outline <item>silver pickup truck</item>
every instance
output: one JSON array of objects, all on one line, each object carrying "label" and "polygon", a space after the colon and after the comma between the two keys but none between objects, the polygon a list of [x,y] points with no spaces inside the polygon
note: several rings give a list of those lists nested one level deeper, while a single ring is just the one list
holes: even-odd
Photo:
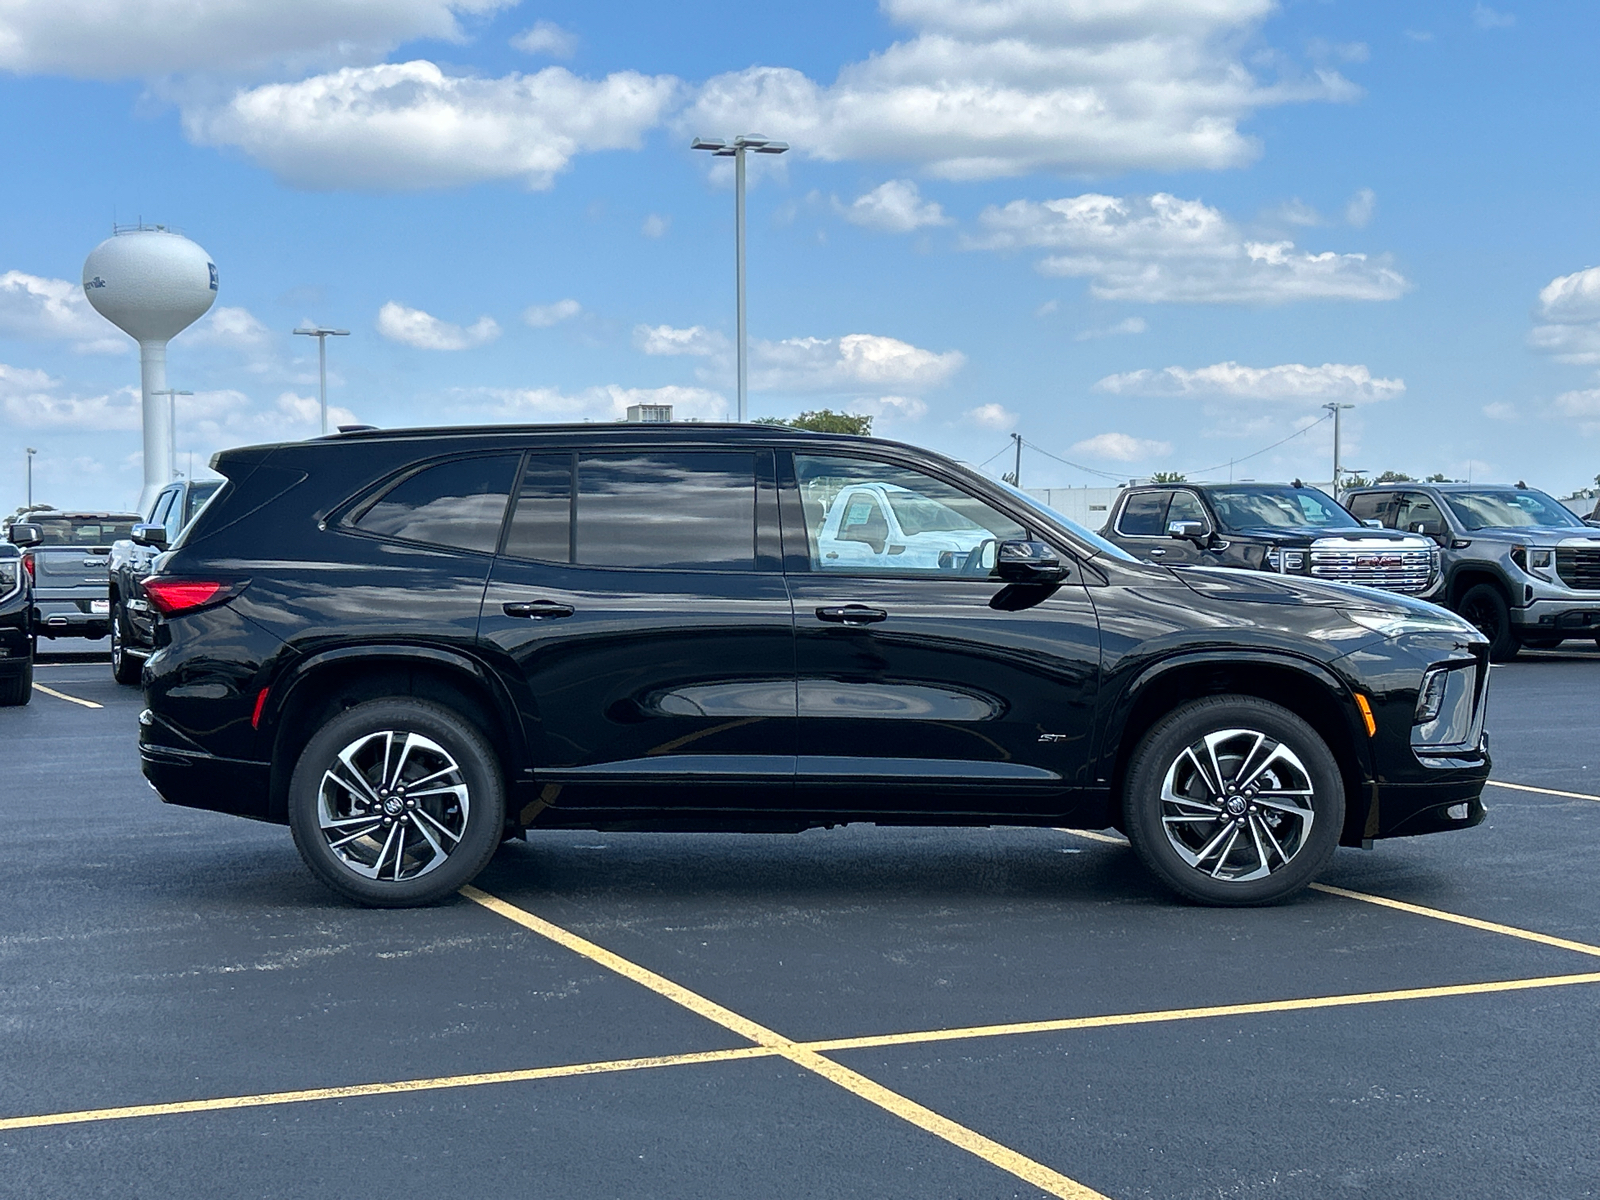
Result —
[{"label": "silver pickup truck", "polygon": [[43,540],[25,551],[23,560],[32,577],[34,592],[34,632],[50,640],[63,637],[105,638],[109,631],[109,604],[107,594],[107,567],[112,542],[128,537],[139,517],[132,513],[43,510],[35,508],[14,519],[39,527]]}]

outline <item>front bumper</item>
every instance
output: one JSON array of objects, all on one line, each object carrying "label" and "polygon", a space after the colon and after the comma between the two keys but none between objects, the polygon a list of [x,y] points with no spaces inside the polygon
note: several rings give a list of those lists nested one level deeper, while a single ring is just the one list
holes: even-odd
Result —
[{"label": "front bumper", "polygon": [[1588,597],[1558,598],[1536,598],[1522,607],[1511,609],[1511,622],[1518,630],[1531,636],[1600,636],[1600,593]]}]

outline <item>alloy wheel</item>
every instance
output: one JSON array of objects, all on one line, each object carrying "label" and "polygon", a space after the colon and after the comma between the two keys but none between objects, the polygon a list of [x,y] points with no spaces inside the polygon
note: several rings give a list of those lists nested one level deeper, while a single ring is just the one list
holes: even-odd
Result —
[{"label": "alloy wheel", "polygon": [[416,732],[387,730],[366,734],[345,746],[322,775],[317,796],[318,825],[330,851],[350,870],[370,880],[402,882],[418,878],[440,867],[462,842],[470,815],[471,799],[463,769],[439,743]]},{"label": "alloy wheel", "polygon": [[1461,616],[1474,626],[1492,642],[1498,640],[1502,633],[1499,613],[1491,603],[1481,600],[1472,600],[1463,605]]},{"label": "alloy wheel", "polygon": [[1313,802],[1315,791],[1309,770],[1292,749],[1263,732],[1239,727],[1208,733],[1184,749],[1168,767],[1161,788],[1161,824],[1172,849],[1192,868],[1224,883],[1261,879],[1286,866],[1306,844],[1315,820]]}]

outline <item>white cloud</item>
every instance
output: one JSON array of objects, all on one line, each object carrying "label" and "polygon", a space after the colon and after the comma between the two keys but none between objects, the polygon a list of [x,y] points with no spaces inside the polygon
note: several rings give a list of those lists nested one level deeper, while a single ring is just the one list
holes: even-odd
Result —
[{"label": "white cloud", "polygon": [[379,333],[387,339],[421,349],[447,351],[461,350],[485,344],[500,336],[500,327],[490,316],[483,316],[471,326],[465,327],[443,321],[422,310],[408,308],[390,300],[381,307],[376,324]]},{"label": "white cloud", "polygon": [[64,280],[35,276],[11,269],[0,275],[0,335],[29,339],[59,339],[75,341],[78,351],[95,353],[118,353],[126,351],[134,343],[93,310],[85,298],[81,285]]},{"label": "white cloud", "polygon": [[836,339],[796,338],[776,342],[758,341],[753,346],[751,380],[752,389],[781,392],[858,392],[888,387],[918,390],[943,384],[966,363],[961,351],[933,352],[890,337],[866,334],[850,334]]},{"label": "white cloud", "polygon": [[651,238],[659,238],[665,235],[670,228],[672,219],[670,215],[664,216],[659,214],[651,213],[645,219],[641,226],[642,235]]},{"label": "white cloud", "polygon": [[140,396],[136,389],[124,388],[111,393],[84,396],[64,392],[63,383],[43,371],[0,364],[0,406],[7,424],[22,429],[81,431],[126,431],[140,429],[142,421]]},{"label": "white cloud", "polygon": [[1554,355],[1561,362],[1592,365],[1600,362],[1600,267],[1591,267],[1553,280],[1539,292],[1540,314],[1548,321],[1530,331],[1529,342],[1533,348]]},{"label": "white cloud", "polygon": [[1297,250],[1291,241],[1251,241],[1218,210],[1196,200],[1183,200],[1165,193],[1144,197],[1117,198],[1092,193],[1040,203],[1022,200],[986,209],[979,218],[987,233],[969,246],[999,250],[1034,247],[1065,251],[1040,260],[1038,270],[1049,275],[1089,278],[1094,296],[1122,301],[1269,304],[1314,299],[1393,300],[1410,288],[1408,282],[1384,260],[1357,253],[1313,253]]},{"label": "white cloud", "polygon": [[1362,188],[1355,193],[1347,203],[1344,212],[1346,222],[1353,227],[1363,228],[1370,223],[1376,208],[1376,194],[1372,188]]},{"label": "white cloud", "polygon": [[1143,334],[1148,330],[1147,322],[1142,317],[1129,317],[1108,327],[1083,330],[1076,335],[1074,340],[1079,341],[1093,340],[1113,336],[1123,336]]},{"label": "white cloud", "polygon": [[1008,410],[998,403],[989,403],[964,411],[963,416],[966,420],[983,428],[1002,431],[1011,429],[1017,423],[1017,414]]},{"label": "white cloud", "polygon": [[580,315],[583,310],[581,304],[574,299],[566,298],[551,304],[530,306],[523,313],[523,319],[526,324],[535,328],[550,327]]},{"label": "white cloud", "polygon": [[1512,14],[1499,12],[1482,3],[1478,3],[1474,8],[1472,14],[1473,23],[1477,28],[1486,30],[1490,29],[1510,27],[1516,25],[1516,17]]},{"label": "white cloud", "polygon": [[857,411],[872,416],[879,421],[894,423],[918,421],[926,415],[928,410],[927,404],[919,398],[894,395],[876,397],[862,397],[851,402],[851,407]]},{"label": "white cloud", "polygon": [[1278,220],[1288,224],[1307,227],[1319,226],[1325,223],[1318,210],[1296,197],[1280,205],[1275,214]]},{"label": "white cloud", "polygon": [[760,66],[715,77],[702,87],[684,122],[685,130],[760,129],[824,160],[861,159],[910,162],[941,178],[976,179],[1019,175],[1042,170],[1081,173],[1224,168],[1242,165],[1257,156],[1257,143],[1239,132],[1239,123],[1263,106],[1296,101],[1353,99],[1360,92],[1334,71],[1318,70],[1313,77],[1261,83],[1241,57],[1249,35],[1276,6],[1268,0],[883,0],[889,17],[915,28],[914,35],[841,70],[833,85],[820,84],[794,69]]},{"label": "white cloud", "polygon": [[698,325],[680,329],[668,325],[650,326],[641,324],[635,327],[633,334],[634,347],[645,354],[655,356],[710,356],[728,352],[728,341],[721,333]]},{"label": "white cloud", "polygon": [[187,340],[194,344],[210,344],[245,349],[259,348],[269,342],[273,332],[246,308],[240,307],[219,306],[212,309],[208,317],[195,328]]},{"label": "white cloud", "polygon": [[842,215],[853,224],[888,233],[907,233],[926,226],[946,225],[952,223],[936,202],[923,200],[916,183],[908,180],[892,180],[858,197],[848,206],[839,206]]},{"label": "white cloud", "polygon": [[1206,396],[1256,400],[1321,401],[1345,400],[1359,403],[1377,401],[1399,396],[1406,388],[1401,379],[1374,378],[1366,366],[1326,363],[1316,367],[1293,363],[1259,369],[1227,362],[1191,370],[1174,366],[1157,370],[1147,369],[1107,376],[1093,385],[1096,391],[1117,395],[1170,396]]},{"label": "white cloud", "polygon": [[459,413],[502,422],[526,422],[615,420],[623,418],[629,405],[671,404],[674,409],[674,419],[727,420],[730,405],[720,393],[703,388],[672,386],[653,388],[628,388],[613,384],[588,388],[576,393],[567,393],[555,388],[505,389],[486,388],[457,392]]},{"label": "white cloud", "polygon": [[1173,448],[1171,442],[1140,438],[1120,432],[1106,432],[1076,443],[1070,449],[1081,454],[1122,462],[1135,462],[1165,457],[1171,454]]},{"label": "white cloud", "polygon": [[8,0],[0,10],[0,69],[23,74],[58,74],[101,80],[157,77],[182,72],[224,72],[254,69],[280,61],[378,56],[406,41],[425,37],[461,42],[465,35],[457,18],[487,15],[516,0],[240,0]]},{"label": "white cloud", "polygon": [[1600,388],[1565,392],[1556,398],[1555,407],[1560,414],[1571,417],[1588,418],[1600,418]]},{"label": "white cloud", "polygon": [[1483,406],[1481,410],[1484,416],[1494,420],[1515,420],[1518,416],[1518,410],[1515,405],[1505,402],[1494,402]]},{"label": "white cloud", "polygon": [[529,54],[541,54],[562,58],[570,58],[577,48],[577,39],[574,34],[547,20],[541,20],[529,29],[511,39],[510,45]]},{"label": "white cloud", "polygon": [[1043,318],[1055,313],[1059,307],[1059,302],[1055,299],[1050,299],[1037,307],[1034,314],[1036,317]]},{"label": "white cloud", "polygon": [[547,189],[578,152],[638,147],[644,133],[658,122],[679,86],[674,78],[623,71],[592,82],[559,67],[491,79],[446,75],[435,63],[421,60],[344,69],[290,83],[276,83],[241,91],[219,106],[186,109],[184,131],[198,145],[233,145],[287,183],[309,189],[408,190],[465,185],[489,180],[518,179],[531,189]]}]

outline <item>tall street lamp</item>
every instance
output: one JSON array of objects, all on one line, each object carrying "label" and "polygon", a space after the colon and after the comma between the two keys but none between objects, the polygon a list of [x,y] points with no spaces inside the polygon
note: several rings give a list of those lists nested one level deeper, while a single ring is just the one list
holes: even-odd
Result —
[{"label": "tall street lamp", "polygon": [[194,392],[169,388],[152,390],[150,394],[154,396],[165,395],[169,397],[169,467],[171,478],[176,479],[179,474],[176,468],[176,424],[175,399],[178,395],[193,396]]},{"label": "tall street lamp", "polygon": [[27,475],[27,506],[30,510],[33,504],[32,467],[34,457],[38,452],[36,448],[28,447],[26,451]]},{"label": "tall street lamp", "polygon": [[770,140],[760,135],[750,134],[737,136],[730,142],[713,139],[696,138],[691,145],[692,149],[709,151],[716,157],[731,157],[735,160],[736,232],[737,421],[743,423],[747,416],[747,341],[746,334],[745,205],[746,151],[777,155],[790,149],[787,143]]},{"label": "tall street lamp", "polygon": [[298,328],[292,332],[297,335],[312,336],[318,338],[319,348],[319,370],[320,382],[319,391],[321,422],[321,433],[325,436],[328,432],[328,412],[326,386],[326,338],[330,336],[349,336],[349,331],[322,327]]},{"label": "tall street lamp", "polygon": [[1332,482],[1334,499],[1339,500],[1341,468],[1341,435],[1340,414],[1342,410],[1353,409],[1354,405],[1331,402],[1321,406],[1332,413],[1334,421],[1333,452],[1333,477]]}]

